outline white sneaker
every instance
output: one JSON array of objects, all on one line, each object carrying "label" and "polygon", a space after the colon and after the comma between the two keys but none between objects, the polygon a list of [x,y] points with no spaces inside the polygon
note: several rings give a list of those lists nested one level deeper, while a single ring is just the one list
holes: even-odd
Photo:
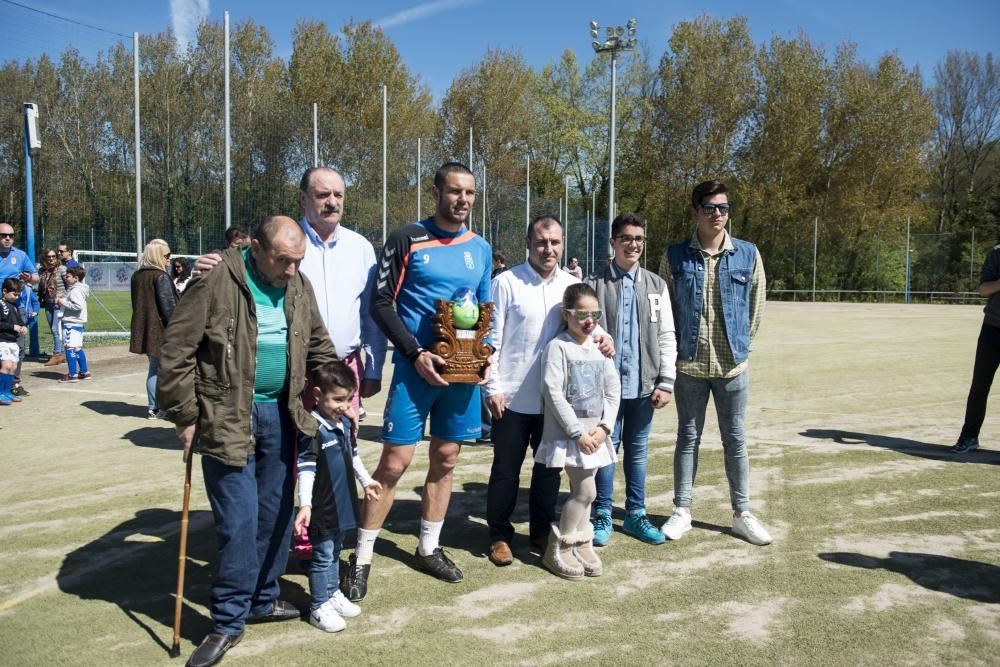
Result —
[{"label": "white sneaker", "polygon": [[664,536],[671,540],[678,540],[687,532],[692,528],[692,520],[690,510],[685,507],[675,507],[672,514],[660,529]]},{"label": "white sneaker", "polygon": [[331,599],[310,613],[309,621],[311,625],[319,629],[330,633],[342,631],[346,628],[346,623],[342,617],[337,613],[333,605],[333,599]]},{"label": "white sneaker", "polygon": [[757,518],[748,511],[745,511],[738,514],[734,515],[733,526],[733,533],[745,539],[752,544],[760,546],[767,545],[772,542],[772,537],[762,525]]},{"label": "white sneaker", "polygon": [[346,618],[352,618],[361,615],[362,611],[360,607],[352,602],[338,589],[326,604],[331,605],[332,609],[340,616]]}]

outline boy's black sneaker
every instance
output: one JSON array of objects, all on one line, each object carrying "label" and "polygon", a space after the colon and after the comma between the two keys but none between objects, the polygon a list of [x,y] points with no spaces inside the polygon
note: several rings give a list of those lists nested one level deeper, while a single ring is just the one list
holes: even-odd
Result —
[{"label": "boy's black sneaker", "polygon": [[371,564],[358,565],[356,554],[351,553],[348,562],[340,561],[340,591],[352,602],[357,602],[361,600],[366,596],[367,590],[367,580],[370,573]]},{"label": "boy's black sneaker", "polygon": [[12,387],[11,393],[15,396],[22,397],[29,396],[30,392],[24,388],[21,384],[17,384]]},{"label": "boy's black sneaker", "polygon": [[463,575],[461,571],[451,559],[447,557],[442,548],[438,547],[429,556],[423,556],[419,553],[419,549],[414,553],[417,561],[421,568],[440,580],[450,583],[460,583],[463,579]]}]

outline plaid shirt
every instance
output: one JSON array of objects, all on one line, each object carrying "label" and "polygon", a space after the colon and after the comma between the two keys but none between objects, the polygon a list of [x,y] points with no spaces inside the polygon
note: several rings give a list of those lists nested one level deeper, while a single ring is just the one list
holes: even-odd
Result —
[{"label": "plaid shirt", "polygon": [[[748,360],[736,365],[726,334],[721,293],[718,288],[718,265],[723,252],[735,249],[728,232],[726,232],[724,242],[719,252],[714,255],[702,248],[696,232],[692,236],[691,245],[700,251],[705,262],[705,279],[696,357],[693,361],[677,360],[677,371],[696,378],[733,378],[744,372],[748,365]],[[761,322],[766,295],[766,280],[762,259],[758,250],[754,261],[749,308],[751,321],[750,330],[751,342],[755,336]],[[667,254],[663,254],[658,272],[667,282],[673,299],[674,295],[672,274]]]}]

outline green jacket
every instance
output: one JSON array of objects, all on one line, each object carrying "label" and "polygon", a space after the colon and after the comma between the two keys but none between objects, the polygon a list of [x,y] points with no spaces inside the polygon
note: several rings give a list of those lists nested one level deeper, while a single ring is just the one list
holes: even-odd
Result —
[{"label": "green jacket", "polygon": [[[181,425],[197,424],[193,449],[230,466],[244,467],[254,447],[251,421],[256,365],[257,327],[254,302],[247,283],[244,259],[238,250],[221,252],[223,260],[219,266],[189,283],[164,333],[157,384],[157,401],[172,422]],[[300,395],[306,385],[308,373],[338,358],[318,310],[312,286],[300,272],[288,282],[284,304],[288,327],[288,355],[289,383],[287,394],[289,413],[296,429],[312,437],[319,425],[305,410]]]}]

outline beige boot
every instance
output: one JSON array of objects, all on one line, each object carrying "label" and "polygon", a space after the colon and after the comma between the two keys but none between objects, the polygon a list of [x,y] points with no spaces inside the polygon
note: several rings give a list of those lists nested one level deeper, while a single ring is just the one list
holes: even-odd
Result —
[{"label": "beige boot", "polygon": [[66,362],[65,354],[61,353],[57,354],[53,354],[49,359],[44,365],[47,366],[55,366]]},{"label": "beige boot", "polygon": [[574,534],[575,538],[574,545],[572,552],[582,566],[586,576],[594,577],[602,575],[603,566],[602,562],[593,547],[593,528],[589,527]]},{"label": "beige boot", "polygon": [[579,580],[583,578],[584,574],[583,566],[576,559],[573,554],[574,541],[560,534],[557,523],[552,523],[551,532],[543,559],[544,566],[557,576],[570,580]]}]

